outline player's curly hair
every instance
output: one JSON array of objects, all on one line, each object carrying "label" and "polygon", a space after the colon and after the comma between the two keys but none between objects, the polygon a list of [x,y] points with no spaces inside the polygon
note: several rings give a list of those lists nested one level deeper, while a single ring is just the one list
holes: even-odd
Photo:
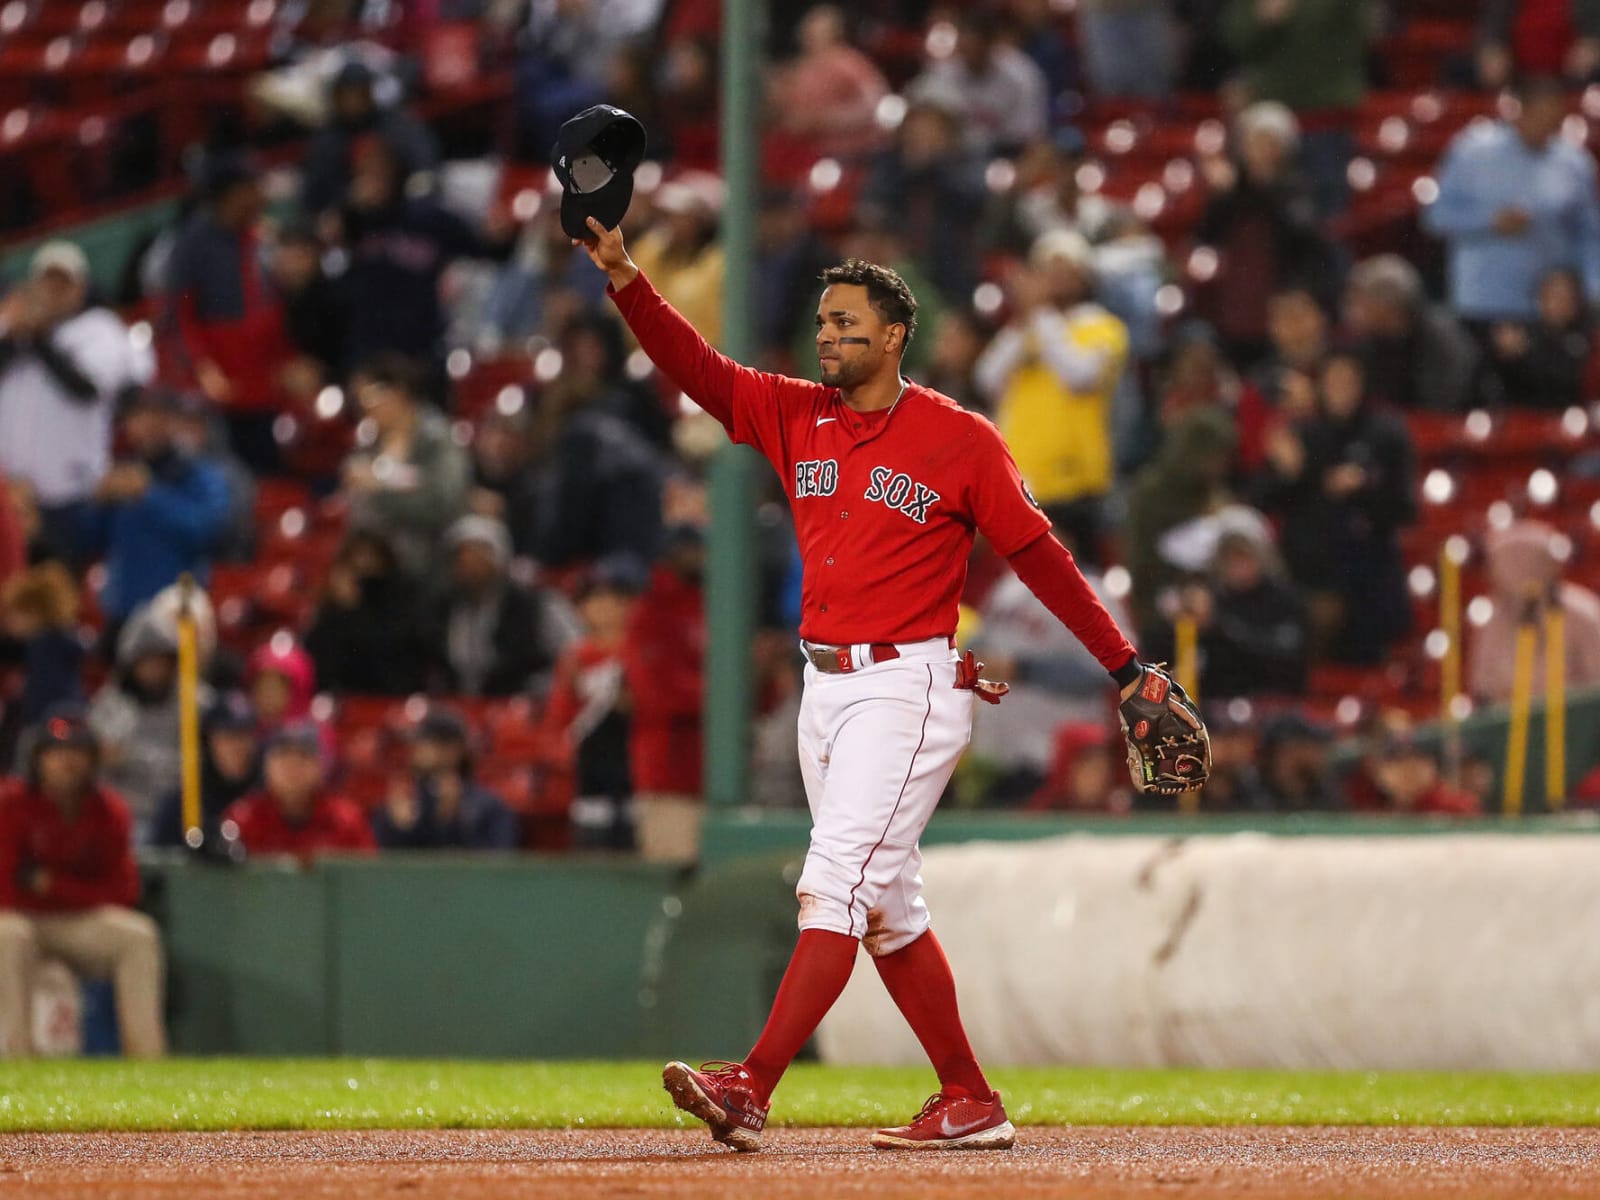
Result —
[{"label": "player's curly hair", "polygon": [[916,329],[917,301],[903,278],[893,269],[861,259],[851,258],[823,271],[820,277],[825,286],[840,284],[861,286],[866,289],[871,307],[887,324],[900,323],[906,327],[904,343],[909,346]]}]

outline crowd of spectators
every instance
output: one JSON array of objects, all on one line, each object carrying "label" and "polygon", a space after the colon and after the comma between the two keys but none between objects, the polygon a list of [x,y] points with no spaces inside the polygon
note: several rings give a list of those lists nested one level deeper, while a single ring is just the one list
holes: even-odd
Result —
[{"label": "crowd of spectators", "polygon": [[[96,775],[137,842],[180,844],[175,579],[261,554],[256,489],[289,478],[342,540],[328,559],[294,563],[295,620],[207,644],[201,801],[206,844],[231,854],[524,845],[527,813],[557,814],[563,844],[693,859],[702,786],[704,465],[721,436],[654,375],[614,317],[599,276],[562,236],[542,161],[561,119],[603,98],[639,111],[653,140],[626,228],[639,265],[705,335],[720,336],[725,268],[716,148],[715,2],[534,3],[463,6],[516,61],[505,162],[467,163],[407,104],[405,80],[352,56],[327,78],[323,121],[290,171],[266,172],[250,144],[209,145],[197,160],[182,217],[144,252],[139,314],[125,320],[96,293],[87,256],[69,239],[43,244],[0,302],[0,642],[5,668],[0,750],[25,775],[41,753],[27,735],[61,705],[86,705],[58,742],[94,747]],[[1377,715],[1360,766],[1341,778],[1330,768],[1331,730],[1295,706],[1319,665],[1378,669],[1416,639],[1402,538],[1419,514],[1410,414],[1522,407],[1561,411],[1589,397],[1600,281],[1600,209],[1593,158],[1562,134],[1572,92],[1600,63],[1585,4],[1496,1],[1441,83],[1516,89],[1504,117],[1470,124],[1446,148],[1410,254],[1364,253],[1344,235],[1354,114],[1373,78],[1379,6],[1343,0],[1081,0],[1070,20],[1049,2],[775,4],[763,132],[804,170],[763,173],[752,298],[761,365],[806,374],[816,271],[849,252],[892,264],[914,285],[924,328],[906,369],[997,421],[1040,505],[1149,659],[1172,655],[1180,622],[1196,628],[1198,689],[1215,721],[1217,771],[1201,807],[1245,812],[1349,809],[1467,813],[1491,798],[1445,785],[1421,741]],[[1103,673],[980,546],[963,631],[1016,687],[1007,705],[981,716],[973,758],[994,768],[986,802],[1111,813],[1139,806],[1124,782]],[[1186,90],[1221,94],[1227,134],[1194,154],[1205,201],[1185,242],[1099,192],[1080,114],[1098,104],[1144,105],[1156,119]],[[1555,530],[1524,522],[1492,547],[1497,603],[1470,656],[1475,697],[1505,696],[1504,646],[1526,605],[1563,607],[1571,685],[1600,679],[1600,600],[1561,577]],[[759,696],[778,721],[793,696],[797,594],[797,567],[780,488],[769,480],[761,502]],[[431,698],[379,792],[356,797],[338,709],[350,697]],[[499,796],[479,772],[483,733],[461,705],[516,704],[526,733],[523,794]],[[498,390],[469,404],[466,388],[483,362],[523,364]],[[897,29],[920,39],[921,63],[869,54]],[[310,429],[334,432],[334,455],[307,453]]]}]

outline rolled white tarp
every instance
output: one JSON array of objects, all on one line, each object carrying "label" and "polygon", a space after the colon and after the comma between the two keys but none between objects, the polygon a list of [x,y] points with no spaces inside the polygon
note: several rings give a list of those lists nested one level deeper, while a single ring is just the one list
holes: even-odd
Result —
[{"label": "rolled white tarp", "polygon": [[[1245,835],[1185,838],[1074,836],[1026,843],[975,843],[927,849],[923,874],[933,925],[955,969],[963,1020],[985,1064],[1428,1069],[1600,1069],[1600,836],[1479,834],[1336,838]],[[834,1063],[917,1064],[925,1057],[867,961],[858,961],[851,983],[818,1032],[822,1058]]]}]

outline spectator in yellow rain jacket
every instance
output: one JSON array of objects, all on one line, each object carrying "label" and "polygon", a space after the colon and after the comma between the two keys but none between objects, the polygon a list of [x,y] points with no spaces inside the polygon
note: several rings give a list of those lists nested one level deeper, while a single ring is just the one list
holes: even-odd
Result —
[{"label": "spectator in yellow rain jacket", "polygon": [[975,366],[978,385],[994,407],[996,419],[1029,488],[1083,562],[1097,562],[1101,504],[1113,481],[1112,404],[1128,353],[1128,331],[1122,322],[1094,300],[1095,279],[1091,248],[1075,231],[1057,230],[1042,234],[1032,245],[1027,266],[1014,277],[1011,290],[1014,318],[992,341]]}]

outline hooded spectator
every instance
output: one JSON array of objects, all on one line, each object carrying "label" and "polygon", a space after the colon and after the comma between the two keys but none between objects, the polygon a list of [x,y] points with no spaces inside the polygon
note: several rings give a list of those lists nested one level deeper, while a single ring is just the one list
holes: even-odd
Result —
[{"label": "hooded spectator", "polygon": [[1309,644],[1304,604],[1285,574],[1274,548],[1258,534],[1237,530],[1223,534],[1219,541],[1207,586],[1190,589],[1199,635],[1201,694],[1218,699],[1265,694],[1282,696],[1304,692]]},{"label": "hooded spectator", "polygon": [[1412,445],[1403,421],[1369,402],[1358,355],[1344,350],[1328,357],[1319,380],[1316,415],[1275,433],[1269,445],[1269,467],[1258,486],[1263,509],[1283,516],[1282,545],[1292,578],[1306,591],[1315,644],[1340,662],[1377,665],[1390,645],[1410,628],[1411,610],[1398,531],[1415,517]]},{"label": "hooded spectator", "polygon": [[383,807],[372,815],[377,844],[384,849],[426,849],[515,850],[519,840],[518,820],[499,798],[475,781],[469,730],[458,712],[435,706],[418,723],[412,732],[409,777],[396,777]]},{"label": "hooded spectator", "polygon": [[625,683],[633,702],[629,758],[632,765],[635,796],[635,825],[640,854],[648,861],[688,863],[698,859],[703,787],[702,736],[706,634],[702,586],[705,558],[703,535],[694,525],[678,525],[669,530],[666,551],[630,620],[624,651]]},{"label": "hooded spectator", "polygon": [[345,357],[357,365],[385,352],[405,354],[429,363],[430,393],[442,392],[443,337],[446,327],[439,286],[445,270],[458,259],[506,260],[514,249],[516,228],[502,211],[492,210],[483,234],[431,198],[406,193],[403,166],[392,147],[380,138],[364,139],[354,151],[354,165],[342,215],[342,233],[349,264],[341,281],[349,311]]},{"label": "hooded spectator", "polygon": [[231,834],[251,857],[290,855],[304,859],[325,852],[371,853],[376,847],[367,819],[358,806],[328,788],[323,758],[321,729],[313,722],[304,721],[287,723],[267,738],[263,759],[262,786],[225,810],[222,825],[225,836]]},{"label": "hooded spectator", "polygon": [[1469,652],[1471,694],[1485,702],[1503,702],[1510,698],[1515,661],[1515,646],[1519,624],[1526,620],[1534,624],[1538,645],[1534,657],[1532,683],[1534,696],[1545,694],[1545,613],[1556,604],[1564,614],[1565,686],[1571,690],[1600,684],[1600,596],[1585,586],[1561,579],[1564,559],[1571,547],[1564,537],[1542,522],[1524,520],[1488,535],[1486,557],[1492,590],[1493,612],[1487,623],[1472,630]]},{"label": "hooded spectator", "polygon": [[1537,317],[1538,282],[1548,271],[1561,266],[1580,272],[1588,301],[1600,301],[1600,204],[1595,163],[1586,149],[1559,136],[1568,112],[1568,99],[1558,82],[1533,78],[1518,85],[1520,107],[1514,119],[1468,124],[1451,142],[1438,172],[1438,198],[1422,210],[1423,227],[1448,245],[1450,306],[1467,322],[1533,322]]},{"label": "hooded spectator", "polygon": [[20,730],[41,720],[48,710],[64,703],[81,703],[84,697],[82,675],[84,648],[78,632],[78,587],[68,571],[58,562],[45,562],[21,572],[0,584],[0,663],[16,668],[20,676],[14,690],[8,685],[0,695],[0,764],[10,764]]},{"label": "hooded spectator", "polygon": [[43,957],[62,959],[78,974],[113,980],[118,1026],[123,1052],[132,1058],[164,1055],[162,939],[153,920],[133,910],[141,887],[132,848],[130,815],[124,801],[98,778],[99,746],[79,707],[52,709],[33,736],[26,779],[0,789],[0,1054],[15,1058],[32,1056],[33,972]]},{"label": "hooded spectator", "polygon": [[962,140],[961,98],[944,85],[925,82],[913,86],[907,93],[908,108],[891,146],[874,158],[862,191],[860,220],[873,227],[892,226],[900,230],[919,269],[948,301],[965,303],[979,279],[979,254],[976,233],[987,197],[982,164]]},{"label": "hooded spectator", "polygon": [[1417,268],[1395,254],[1384,254],[1359,262],[1349,275],[1344,308],[1345,325],[1361,351],[1369,391],[1377,401],[1403,410],[1458,411],[1470,405],[1480,356],[1477,345],[1448,309],[1428,303]]},{"label": "hooded spectator", "polygon": [[1232,469],[1236,440],[1234,424],[1225,412],[1204,406],[1185,413],[1170,427],[1156,460],[1142,469],[1135,478],[1128,499],[1127,525],[1128,565],[1133,577],[1133,611],[1140,630],[1156,628],[1156,600],[1161,591],[1180,576],[1159,552],[1160,536],[1174,527],[1217,508],[1228,499],[1227,481]]},{"label": "hooded spectator", "polygon": [[1210,158],[1201,162],[1211,193],[1196,233],[1200,241],[1216,250],[1219,267],[1202,300],[1231,357],[1243,367],[1261,360],[1267,349],[1269,298],[1293,285],[1325,287],[1336,275],[1331,247],[1319,230],[1317,210],[1310,193],[1292,166],[1301,137],[1299,122],[1283,104],[1263,101],[1244,110],[1236,119],[1234,133],[1235,160]]},{"label": "hooded spectator", "polygon": [[392,542],[403,568],[418,575],[436,566],[440,538],[465,509],[471,468],[466,452],[455,442],[445,418],[423,405],[420,373],[411,361],[388,353],[361,366],[352,382],[362,413],[374,423],[374,441],[354,451],[343,467],[343,485],[349,496],[353,525],[378,530]]},{"label": "hooded spectator", "polygon": [[74,243],[54,240],[37,249],[32,258],[27,279],[0,300],[0,475],[26,481],[33,489],[43,525],[43,541],[53,555],[77,563],[77,516],[110,466],[115,405],[123,390],[148,383],[154,366],[148,345],[136,345],[122,321],[112,311],[89,302],[89,266],[86,254]]},{"label": "hooded spectator", "polygon": [[374,72],[364,63],[348,60],[333,76],[328,87],[328,120],[310,141],[302,173],[301,208],[315,218],[338,208],[350,183],[357,146],[364,138],[379,137],[392,149],[402,179],[437,168],[440,154],[431,131],[397,104],[386,106],[379,103]]},{"label": "hooded spectator", "polygon": [[1293,711],[1273,718],[1266,723],[1262,732],[1260,773],[1264,796],[1271,809],[1278,812],[1326,812],[1340,807],[1329,758],[1330,730]]},{"label": "hooded spectator", "polygon": [[95,696],[87,716],[103,752],[105,779],[124,796],[132,812],[139,841],[147,841],[154,811],[161,798],[181,781],[181,753],[177,642],[175,631],[151,605],[138,610],[122,629],[116,645],[115,675]]},{"label": "hooded spectator", "polygon": [[1481,809],[1477,797],[1462,789],[1451,786],[1441,778],[1438,760],[1433,752],[1406,734],[1395,734],[1381,753],[1373,774],[1387,811],[1398,814],[1467,817],[1479,815]]},{"label": "hooded spectator", "polygon": [[325,761],[331,764],[335,759],[336,749],[332,730],[312,716],[312,704],[316,691],[316,669],[311,657],[288,631],[279,631],[252,652],[246,662],[243,684],[256,714],[261,737],[268,738],[287,725],[313,724],[320,730]]},{"label": "hooded spectator", "polygon": [[1585,403],[1585,377],[1591,361],[1593,329],[1580,278],[1572,269],[1558,266],[1545,274],[1538,285],[1538,319],[1530,324],[1498,323],[1490,329],[1488,351],[1493,377],[1491,385],[1493,398],[1514,406],[1560,412]]},{"label": "hooded spectator", "polygon": [[320,602],[304,642],[315,665],[316,674],[324,689],[337,693],[402,696],[420,690],[425,682],[418,663],[418,583],[402,569],[390,540],[372,529],[355,529],[346,537],[327,573]]},{"label": "hooded spectator", "polygon": [[277,472],[281,459],[272,426],[287,400],[283,376],[296,357],[285,328],[281,303],[264,270],[256,226],[265,204],[257,170],[246,157],[225,153],[206,162],[202,184],[204,201],[179,232],[168,266],[167,288],[187,367],[200,391],[223,412],[234,451],[257,473]]},{"label": "hooded spectator", "polygon": [[889,92],[888,84],[876,63],[850,42],[843,9],[833,4],[818,4],[802,16],[797,32],[799,54],[773,73],[769,94],[781,130],[808,145],[816,154],[849,160],[875,150],[884,141],[884,129],[876,118],[879,104]]},{"label": "hooded spectator", "polygon": [[459,520],[448,533],[446,543],[450,556],[449,581],[431,609],[427,642],[432,680],[445,692],[477,696],[508,696],[534,688],[537,678],[550,672],[568,631],[551,608],[553,601],[510,577],[510,536],[501,522],[470,515]]},{"label": "hooded spectator", "polygon": [[139,607],[187,572],[204,586],[213,552],[228,529],[231,503],[225,474],[209,460],[193,457],[176,443],[175,395],[154,389],[134,393],[126,402],[120,426],[131,455],[119,461],[101,478],[92,503],[81,512],[80,544],[87,553],[104,553],[106,572],[100,603],[112,632]]},{"label": "hooded spectator", "polygon": [[953,53],[930,64],[912,85],[938,86],[949,91],[956,100],[966,135],[975,150],[982,154],[1009,153],[1046,134],[1050,118],[1048,86],[1040,67],[1006,37],[1006,17],[996,6],[975,3],[962,6],[955,13],[956,39]]},{"label": "hooded spectator", "polygon": [[631,700],[624,678],[624,654],[630,625],[648,578],[643,564],[629,555],[618,555],[599,561],[586,576],[577,605],[586,632],[566,648],[558,661],[543,720],[555,770],[572,779],[573,797],[570,809],[574,845],[625,850],[634,842],[627,805],[634,788],[629,759]]},{"label": "hooded spectator", "polygon": [[[238,692],[221,695],[202,717],[200,788],[201,846],[226,854],[229,847],[221,832],[222,815],[234,803],[259,786],[261,740],[256,712],[246,697]],[[169,790],[157,808],[152,823],[150,841],[156,846],[181,847],[188,845],[184,823],[182,787]]]}]

